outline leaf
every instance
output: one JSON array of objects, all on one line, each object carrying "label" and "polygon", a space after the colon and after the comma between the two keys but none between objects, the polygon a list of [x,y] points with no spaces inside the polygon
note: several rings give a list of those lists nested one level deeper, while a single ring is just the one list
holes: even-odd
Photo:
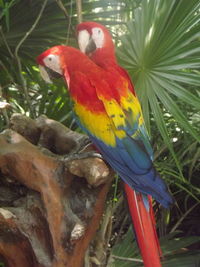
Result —
[{"label": "leaf", "polygon": [[[121,38],[122,45],[118,50],[119,59],[123,66],[129,70],[135,83],[136,88],[138,95],[141,100],[145,118],[148,128],[152,111],[155,120],[165,142],[168,147],[172,151],[168,136],[168,130],[165,124],[163,116],[155,113],[162,112],[162,105],[158,111],[158,105],[157,97],[161,104],[169,111],[177,122],[197,140],[199,141],[199,135],[194,129],[192,124],[188,122],[189,118],[182,108],[184,107],[179,104],[182,100],[198,111],[200,106],[199,98],[194,90],[189,90],[188,85],[194,85],[199,87],[194,88],[199,91],[200,81],[199,74],[195,73],[195,69],[200,67],[199,51],[200,52],[198,37],[199,39],[200,26],[199,22],[200,18],[200,14],[199,10],[200,4],[198,0],[193,0],[189,2],[185,0],[179,1],[175,0],[171,1],[153,1],[143,0],[140,8],[134,9],[133,21],[127,22],[128,33]],[[147,97],[150,105],[147,105]]]},{"label": "leaf", "polygon": [[[195,236],[193,237],[183,237],[177,238],[176,235],[181,233],[177,231],[178,232],[171,233],[160,239],[161,248],[163,252],[164,259],[162,262],[162,266],[166,267],[177,266],[183,266],[187,267],[191,266],[192,267],[197,266],[200,261],[200,251],[192,251],[185,249],[187,247],[195,243],[200,241],[200,237]],[[131,227],[130,227],[122,241],[114,246],[111,251],[111,255],[113,266],[118,267],[129,267],[136,266],[134,267],[144,266],[137,260],[141,260],[140,259],[136,241],[133,240],[133,235]]]}]

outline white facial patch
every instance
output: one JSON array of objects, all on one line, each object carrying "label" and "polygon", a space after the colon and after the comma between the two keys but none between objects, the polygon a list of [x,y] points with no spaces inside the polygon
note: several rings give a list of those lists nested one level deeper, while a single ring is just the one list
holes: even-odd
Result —
[{"label": "white facial patch", "polygon": [[44,61],[45,66],[54,71],[62,75],[63,74],[60,64],[60,57],[58,55],[50,54],[48,56],[44,58],[43,63]]},{"label": "white facial patch", "polygon": [[81,51],[81,52],[85,53],[87,45],[88,45],[90,39],[90,35],[87,30],[83,30],[79,32],[78,37],[78,41],[79,47]]},{"label": "white facial patch", "polygon": [[102,48],[104,45],[104,41],[105,39],[103,30],[101,28],[95,27],[96,28],[92,28],[92,38],[95,43],[95,44],[97,48]]},{"label": "white facial patch", "polygon": [[45,69],[42,65],[39,65],[39,67],[40,73],[44,81],[46,81],[48,83],[52,83],[52,82],[46,70]]}]

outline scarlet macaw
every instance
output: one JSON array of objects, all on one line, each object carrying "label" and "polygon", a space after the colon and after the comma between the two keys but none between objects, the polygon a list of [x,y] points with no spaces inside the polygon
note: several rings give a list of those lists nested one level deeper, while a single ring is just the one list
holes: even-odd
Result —
[{"label": "scarlet macaw", "polygon": [[[115,55],[114,42],[113,44],[112,38],[108,30],[102,25],[98,23],[92,22],[82,22],[77,27],[77,34],[79,46],[82,52],[88,55],[92,61],[105,70],[113,75],[122,75],[127,82],[130,91],[136,96],[134,89],[134,87],[128,74],[123,68],[118,65]],[[155,226],[155,221],[152,204],[152,199],[148,196],[148,203],[144,200],[144,196],[140,193],[136,193],[129,185],[125,183],[124,186],[125,189],[130,212],[138,240],[139,245],[141,250],[144,262],[151,262],[152,266],[160,266],[159,261],[159,253],[161,256],[161,252]],[[148,153],[150,158],[153,159],[153,152],[149,143],[148,136],[143,122],[142,124],[135,126],[140,128],[139,131],[143,130],[143,142],[147,144],[146,146],[146,150]],[[132,106],[133,111],[136,108]],[[136,104],[139,105],[138,99]]]},{"label": "scarlet macaw", "polygon": [[[63,46],[55,46],[42,53],[37,59],[41,72],[42,77],[49,83],[51,76],[63,76],[68,86],[70,95],[73,102],[73,111],[78,124],[82,127],[99,150],[105,159],[110,165],[130,187],[144,194],[150,194],[159,202],[164,206],[167,207],[172,203],[172,199],[167,190],[166,186],[154,168],[149,154],[150,146],[145,127],[139,102],[130,85],[130,81],[123,75],[114,69],[110,72],[98,66],[85,55],[76,49],[71,47]],[[159,261],[150,256],[150,260],[146,261],[145,266],[160,266]],[[158,254],[157,247],[154,252]],[[142,259],[149,259],[147,256]]]}]

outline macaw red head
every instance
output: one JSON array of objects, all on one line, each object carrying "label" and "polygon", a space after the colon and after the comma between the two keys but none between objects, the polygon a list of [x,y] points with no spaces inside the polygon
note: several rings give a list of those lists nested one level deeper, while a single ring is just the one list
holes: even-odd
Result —
[{"label": "macaw red head", "polygon": [[58,45],[48,49],[38,56],[36,60],[39,65],[40,72],[42,77],[46,82],[51,83],[52,83],[52,79],[56,78],[60,78],[63,77],[66,81],[69,87],[70,76],[69,75],[69,71],[72,71],[80,66],[81,65],[77,63],[80,62],[80,61],[84,63],[84,60],[88,61],[88,60],[87,56],[83,55],[78,49],[71,47],[62,45]]},{"label": "macaw red head", "polygon": [[69,86],[70,82],[70,74],[79,71],[88,73],[88,71],[92,70],[97,67],[90,59],[79,50],[75,48],[69,46],[59,45],[48,49],[38,56],[36,60],[39,65],[40,72],[42,77],[46,82],[51,83],[52,83],[52,79],[56,78],[60,78],[63,77]]},{"label": "macaw red head", "polygon": [[64,46],[55,46],[43,52],[43,53],[38,56],[36,60],[39,65],[40,73],[42,77],[46,82],[51,83],[52,83],[51,79],[54,78],[59,78],[63,76],[63,71],[61,65],[61,54],[63,50]]},{"label": "macaw red head", "polygon": [[82,52],[88,54],[89,56],[93,55],[96,51],[102,50],[100,51],[106,50],[110,53],[114,55],[114,46],[111,35],[104,25],[94,22],[83,22],[78,25],[76,30],[77,30],[78,41],[80,49]]}]

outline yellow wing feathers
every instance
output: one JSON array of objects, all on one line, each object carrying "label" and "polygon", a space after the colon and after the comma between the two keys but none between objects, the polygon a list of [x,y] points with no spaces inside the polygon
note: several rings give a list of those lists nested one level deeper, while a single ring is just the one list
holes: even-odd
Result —
[{"label": "yellow wing feathers", "polygon": [[121,100],[121,105],[123,109],[127,111],[131,111],[133,119],[133,121],[134,121],[138,120],[139,124],[139,127],[144,122],[141,108],[140,104],[136,96],[135,96],[130,92],[129,92],[127,97],[122,97]]},{"label": "yellow wing feathers", "polygon": [[104,112],[98,113],[94,113],[82,105],[78,103],[74,103],[74,110],[77,115],[80,119],[83,126],[93,135],[99,139],[106,144],[114,147],[116,144],[116,137],[121,138],[125,137],[126,135],[124,131],[116,129],[116,128],[113,122],[109,116]]},{"label": "yellow wing feathers", "polygon": [[108,115],[112,120],[114,124],[117,129],[121,129],[127,126],[126,124],[128,120],[131,124],[136,123],[138,123],[138,126],[142,125],[144,122],[141,107],[139,102],[137,98],[129,91],[126,97],[122,96],[119,103],[114,99],[108,100],[102,97],[102,95],[100,99],[104,102],[103,103],[106,111]]},{"label": "yellow wing feathers", "polygon": [[125,127],[126,123],[125,122],[125,115],[122,109],[118,103],[115,99],[110,100],[106,100],[104,99],[103,101],[105,109],[108,115],[113,122],[116,128],[119,129]]},{"label": "yellow wing feathers", "polygon": [[143,124],[143,118],[141,108],[138,100],[128,89],[126,96],[122,95],[119,102],[113,98],[106,98],[98,88],[97,86],[96,89],[97,95],[99,99],[103,104],[105,109],[100,112],[94,112],[90,109],[79,103],[75,101],[74,104],[74,109],[75,113],[79,118],[82,124],[91,134],[99,139],[106,144],[114,147],[116,144],[116,138],[122,139],[126,137],[128,133],[132,135],[133,138],[137,136],[139,133],[138,127]]}]

